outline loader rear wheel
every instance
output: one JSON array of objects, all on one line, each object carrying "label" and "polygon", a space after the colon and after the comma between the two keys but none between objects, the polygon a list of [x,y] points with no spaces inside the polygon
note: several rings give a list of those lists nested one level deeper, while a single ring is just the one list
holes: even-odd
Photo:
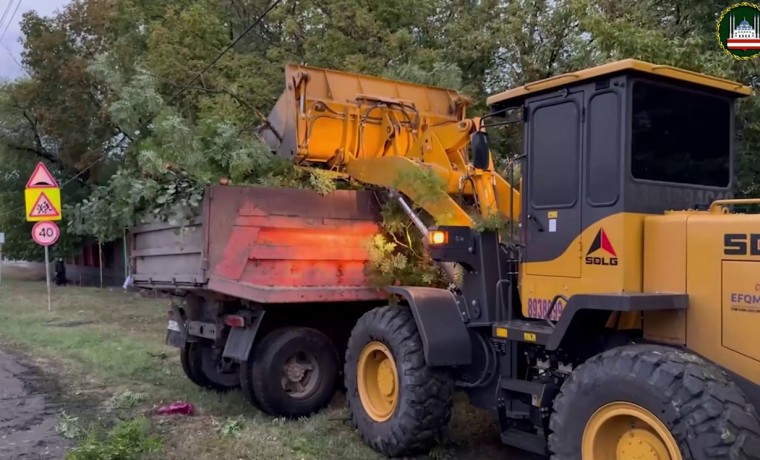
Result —
[{"label": "loader rear wheel", "polygon": [[240,374],[241,386],[245,395],[252,404],[270,415],[294,418],[311,415],[325,408],[333,398],[338,385],[339,357],[331,339],[318,330],[302,327],[291,327],[276,330],[269,333],[252,351],[247,365],[243,366]]},{"label": "loader rear wheel", "polygon": [[554,410],[550,422],[549,448],[556,460],[577,460],[591,458],[672,460],[743,459],[760,459],[760,422],[754,409],[741,391],[714,365],[690,353],[663,346],[649,345],[631,345],[613,349],[596,356],[580,366],[564,383],[554,403]]},{"label": "loader rear wheel", "polygon": [[228,365],[229,369],[225,371],[220,368],[220,362],[215,356],[215,350],[210,344],[201,342],[188,342],[181,351],[181,362],[183,370],[186,375],[193,383],[204,388],[221,392],[226,392],[235,389],[239,386],[238,367],[235,363]]},{"label": "loader rear wheel", "polygon": [[453,381],[445,370],[428,367],[425,362],[422,342],[413,317],[409,309],[402,306],[389,306],[371,310],[362,316],[353,329],[347,348],[344,374],[347,398],[353,421],[365,442],[375,450],[385,455],[395,457],[413,455],[430,449],[443,438],[451,416],[453,388]]}]

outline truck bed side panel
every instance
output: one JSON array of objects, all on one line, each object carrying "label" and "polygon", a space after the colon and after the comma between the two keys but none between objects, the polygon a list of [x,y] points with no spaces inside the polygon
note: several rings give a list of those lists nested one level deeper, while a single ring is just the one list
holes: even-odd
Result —
[{"label": "truck bed side panel", "polygon": [[276,188],[213,186],[208,191],[207,251],[208,288],[213,291],[261,303],[320,302],[382,299],[385,295],[381,290],[370,287],[365,268],[368,257],[367,244],[379,230],[380,215],[372,193],[364,191],[337,191],[327,196],[322,196],[311,190]]}]

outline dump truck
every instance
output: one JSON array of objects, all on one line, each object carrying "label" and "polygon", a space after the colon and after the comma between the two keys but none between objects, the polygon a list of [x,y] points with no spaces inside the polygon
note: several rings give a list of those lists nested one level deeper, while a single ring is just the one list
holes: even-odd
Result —
[{"label": "dump truck", "polygon": [[[200,385],[220,391],[240,386],[251,402],[274,416],[304,416],[320,410],[343,383],[354,425],[369,446],[388,457],[427,452],[446,435],[455,391],[466,392],[469,403],[493,413],[503,443],[557,459],[760,459],[760,339],[755,335],[760,326],[760,216],[742,210],[760,199],[736,199],[735,100],[753,93],[743,84],[674,67],[627,59],[526,84],[489,97],[486,115],[467,118],[467,98],[455,91],[300,65],[286,67],[285,88],[261,134],[274,153],[305,166],[327,169],[392,193],[424,235],[430,256],[453,275],[449,288],[422,286],[370,287],[365,276],[367,238],[379,229],[377,209],[367,191],[339,191],[323,197],[309,191],[215,186],[207,188],[202,215],[191,231],[177,232],[162,224],[133,230],[134,285],[168,291],[176,297],[167,329],[167,342],[179,348],[187,377]],[[518,157],[521,178],[513,185],[496,170],[488,133],[518,122],[524,129],[524,153]],[[407,178],[423,172],[439,178],[437,191]],[[504,226],[483,226],[481,218]]]}]

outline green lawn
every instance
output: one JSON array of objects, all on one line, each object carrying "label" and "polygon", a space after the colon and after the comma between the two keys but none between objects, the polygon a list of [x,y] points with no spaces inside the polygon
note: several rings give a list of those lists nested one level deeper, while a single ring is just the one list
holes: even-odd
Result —
[{"label": "green lawn", "polygon": [[[150,432],[162,440],[162,449],[149,458],[176,459],[377,459],[382,458],[365,446],[348,422],[349,414],[340,394],[328,410],[312,418],[296,421],[271,418],[250,407],[239,392],[221,396],[201,390],[187,380],[181,370],[177,350],[163,345],[167,301],[145,298],[119,290],[67,287],[53,289],[53,311],[48,313],[45,284],[37,282],[8,281],[4,278],[0,293],[0,344],[11,351],[25,355],[62,388],[62,400],[69,408],[61,417],[61,429],[82,443],[87,433],[95,433],[99,427],[109,428],[118,420],[131,420],[146,415],[150,421]],[[490,459],[497,457],[520,459],[499,444],[497,430],[489,416],[470,409],[460,398],[452,423],[450,438],[430,454],[429,458]],[[190,417],[159,417],[152,415],[152,410],[159,405],[179,400],[189,401],[197,407],[197,415]]]}]

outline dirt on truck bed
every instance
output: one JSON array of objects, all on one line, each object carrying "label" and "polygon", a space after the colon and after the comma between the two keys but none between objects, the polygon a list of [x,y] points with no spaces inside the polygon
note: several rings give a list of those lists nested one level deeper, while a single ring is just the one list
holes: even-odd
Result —
[{"label": "dirt on truck bed", "polygon": [[0,350],[0,458],[7,460],[35,460],[64,459],[69,444],[56,431],[57,420],[55,407],[51,400],[43,393],[40,376],[14,356]]}]

